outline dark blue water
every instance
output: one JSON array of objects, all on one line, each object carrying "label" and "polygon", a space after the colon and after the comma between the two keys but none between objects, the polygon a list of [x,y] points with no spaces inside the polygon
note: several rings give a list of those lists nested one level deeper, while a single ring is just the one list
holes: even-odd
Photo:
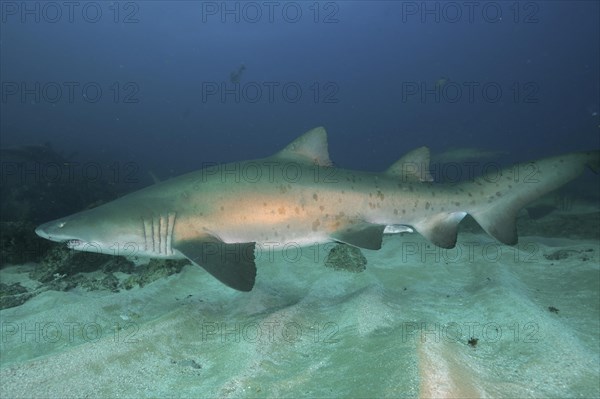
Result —
[{"label": "dark blue water", "polygon": [[[141,288],[85,292],[95,275],[107,285],[130,274],[106,269],[92,273],[89,265],[64,266],[79,287],[68,292],[62,271],[31,292],[36,272],[61,261],[48,242],[33,235],[34,226],[91,207],[152,183],[151,172],[162,180],[209,164],[269,156],[312,127],[326,126],[331,157],[338,167],[382,171],[416,146],[428,145],[435,156],[453,148],[475,148],[475,162],[505,163],[600,147],[600,3],[596,1],[270,1],[226,2],[164,1],[0,1],[0,228],[1,298],[31,300],[2,310],[0,396],[251,397],[385,397],[415,396],[598,397],[598,261],[597,214],[600,186],[591,172],[572,183],[584,197],[595,191],[595,203],[565,194],[542,204],[558,210],[545,219],[519,218],[520,246],[499,246],[462,225],[457,251],[436,249],[418,235],[386,238],[381,252],[365,251],[369,264],[365,274],[334,272],[316,261],[317,251],[297,262],[259,261],[256,290],[249,294],[230,291],[195,265]],[[203,327],[216,326],[258,326],[259,335],[235,342],[206,340]],[[297,326],[308,334],[299,340],[262,339],[259,326]],[[71,336],[71,326],[99,326],[106,333],[99,342]],[[464,326],[464,333],[440,339],[436,331],[457,331],[447,326]],[[64,326],[62,340],[53,339],[56,330],[38,326]],[[132,332],[127,326],[135,326],[136,341],[118,340]],[[317,338],[335,327],[335,341]],[[16,281],[28,289],[7,294]],[[438,167],[433,176],[454,180]],[[481,150],[499,152],[488,158]]]},{"label": "dark blue water", "polygon": [[219,162],[268,156],[310,128],[321,125],[328,129],[331,157],[339,166],[380,171],[413,147],[428,145],[437,153],[451,147],[477,147],[508,152],[516,160],[599,147],[600,61],[599,4],[592,1],[512,2],[474,2],[471,6],[453,2],[190,2],[137,1],[117,4],[109,2],[56,3],[3,1],[1,12],[1,147],[48,143],[66,153],[77,151],[79,161],[96,160],[136,163],[140,181],[149,184],[148,169],[164,177],[199,168],[203,162]]}]

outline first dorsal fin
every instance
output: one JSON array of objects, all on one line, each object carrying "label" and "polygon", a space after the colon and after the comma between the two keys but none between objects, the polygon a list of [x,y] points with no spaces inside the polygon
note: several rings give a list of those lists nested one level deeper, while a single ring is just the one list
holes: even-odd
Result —
[{"label": "first dorsal fin", "polygon": [[288,145],[282,150],[276,154],[277,157],[307,162],[321,166],[332,166],[332,163],[329,157],[326,130],[322,127],[317,127],[303,134]]},{"label": "first dorsal fin", "polygon": [[430,161],[430,153],[429,148],[423,146],[409,152],[387,169],[385,173],[396,177],[400,177],[402,181],[421,182],[425,181],[430,182],[434,180],[429,171]]}]

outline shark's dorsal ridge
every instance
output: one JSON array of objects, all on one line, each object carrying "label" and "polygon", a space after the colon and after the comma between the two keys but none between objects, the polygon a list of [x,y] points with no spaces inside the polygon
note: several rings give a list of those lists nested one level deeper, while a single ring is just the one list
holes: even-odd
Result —
[{"label": "shark's dorsal ridge", "polygon": [[421,182],[425,181],[430,182],[434,180],[429,171],[430,163],[430,151],[428,147],[423,146],[409,152],[387,169],[385,173],[389,175],[400,177],[404,181],[412,181]]},{"label": "shark's dorsal ridge", "polygon": [[275,155],[276,157],[299,161],[303,161],[321,166],[332,166],[332,162],[329,157],[328,149],[327,136],[326,130],[322,127],[317,127],[305,133],[296,139]]}]

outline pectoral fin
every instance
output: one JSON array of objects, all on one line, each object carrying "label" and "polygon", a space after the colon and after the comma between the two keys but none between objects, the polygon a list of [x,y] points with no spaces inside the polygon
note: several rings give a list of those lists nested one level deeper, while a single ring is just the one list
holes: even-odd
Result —
[{"label": "pectoral fin", "polygon": [[214,277],[226,285],[234,289],[241,291],[251,291],[255,282],[256,271],[254,250],[255,248],[255,243],[235,243],[231,244],[225,243],[214,237],[203,237],[202,239],[185,241],[173,246],[192,262],[202,267]]},{"label": "pectoral fin", "polygon": [[384,228],[387,226],[383,225],[373,224],[364,222],[352,225],[349,225],[331,234],[330,237],[337,241],[357,247],[366,249],[377,250],[381,248],[382,244]]}]

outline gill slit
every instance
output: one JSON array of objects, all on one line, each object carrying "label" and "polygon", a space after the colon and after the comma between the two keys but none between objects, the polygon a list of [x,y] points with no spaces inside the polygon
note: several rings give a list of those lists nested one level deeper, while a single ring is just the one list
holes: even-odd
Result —
[{"label": "gill slit", "polygon": [[144,250],[153,254],[170,256],[173,255],[172,242],[173,244],[173,234],[176,217],[176,212],[169,212],[166,216],[164,215],[153,216],[149,218],[142,218],[142,225],[144,244]]}]

